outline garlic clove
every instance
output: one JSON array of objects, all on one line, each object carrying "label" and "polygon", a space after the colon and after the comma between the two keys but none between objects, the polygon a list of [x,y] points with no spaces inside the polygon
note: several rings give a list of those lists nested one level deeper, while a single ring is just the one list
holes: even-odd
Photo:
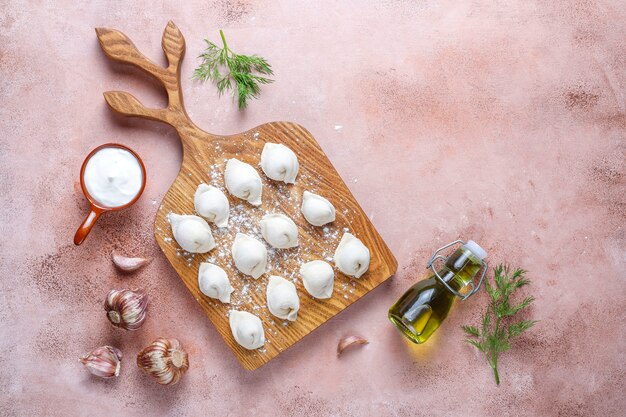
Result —
[{"label": "garlic clove", "polygon": [[337,356],[341,355],[344,351],[352,346],[368,344],[368,340],[367,340],[360,336],[347,336],[349,337],[342,338],[339,343],[337,349]]},{"label": "garlic clove", "polygon": [[120,270],[124,272],[131,272],[139,269],[145,266],[151,262],[152,258],[134,257],[127,257],[120,254],[113,250],[112,255],[112,260],[115,266]]},{"label": "garlic clove", "polygon": [[108,294],[105,300],[104,307],[107,313],[107,317],[113,326],[127,330],[136,330],[142,326],[146,318],[148,302],[148,296],[143,291],[124,289],[119,290],[111,290]]},{"label": "garlic clove", "polygon": [[189,362],[187,353],[183,349],[181,343],[176,339],[158,338],[137,355],[137,366],[149,375],[156,379],[159,384],[166,385],[178,383],[182,376],[189,367]]},{"label": "garlic clove", "polygon": [[121,365],[122,353],[119,349],[111,346],[103,346],[94,350],[90,353],[82,356],[79,360],[93,375],[104,378],[118,377]]}]

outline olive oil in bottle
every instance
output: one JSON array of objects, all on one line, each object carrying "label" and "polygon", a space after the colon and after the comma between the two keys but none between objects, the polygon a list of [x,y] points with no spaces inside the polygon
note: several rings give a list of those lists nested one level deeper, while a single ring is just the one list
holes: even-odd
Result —
[{"label": "olive oil in bottle", "polygon": [[[464,300],[478,291],[481,285],[488,266],[484,259],[487,255],[483,249],[473,241],[464,242],[459,240],[451,243],[437,250],[427,265],[434,271],[432,276],[413,285],[389,310],[389,319],[406,337],[415,343],[424,343],[437,329],[448,314],[457,296]],[[457,243],[463,244],[453,254],[446,259],[439,252]],[[433,264],[437,259],[444,259],[444,264],[438,271]],[[473,279],[482,268],[483,270],[479,283],[474,285]]]}]

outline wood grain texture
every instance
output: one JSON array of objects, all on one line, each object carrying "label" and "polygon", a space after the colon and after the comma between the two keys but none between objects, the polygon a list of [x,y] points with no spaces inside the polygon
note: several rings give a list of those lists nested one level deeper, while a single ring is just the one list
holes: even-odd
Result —
[{"label": "wood grain texture", "polygon": [[[170,21],[164,32],[162,45],[169,64],[167,68],[160,67],[141,54],[125,35],[115,30],[100,28],[96,30],[102,48],[109,58],[137,66],[160,81],[167,91],[169,103],[164,109],[148,109],[129,93],[116,91],[104,93],[106,101],[113,110],[122,115],[142,117],[167,123],[176,129],[183,144],[184,155],[180,172],[163,200],[155,219],[155,236],[160,248],[243,366],[251,370],[260,367],[393,275],[397,268],[397,261],[314,138],[301,125],[285,122],[267,123],[243,133],[229,136],[216,136],[201,130],[189,118],[185,110],[180,85],[180,66],[185,50],[184,38],[176,26]],[[236,158],[257,168],[263,180],[263,205],[255,207],[226,193],[231,205],[231,217],[228,228],[218,229],[211,225],[218,247],[207,254],[187,254],[173,240],[167,217],[169,213],[194,214],[193,196],[197,186],[204,181],[224,190],[223,173],[226,160]],[[248,233],[260,239],[258,223],[263,215],[271,212],[282,212],[294,220],[299,228],[299,247],[286,250],[269,250],[268,272],[257,280],[244,276],[235,269],[229,252],[236,232]],[[299,277],[300,263],[316,259],[330,259],[342,235],[348,230],[362,240],[372,253],[369,271],[359,279],[350,278],[337,271],[333,298],[326,300],[316,300],[307,294]],[[300,160],[300,170],[295,186],[274,182],[264,176],[258,166],[262,149],[266,142],[282,143],[294,151]],[[265,291],[269,275],[280,275],[296,283],[301,305],[297,321],[287,323],[270,315],[266,308]],[[244,349],[233,340],[228,321],[228,312],[232,309],[250,311],[263,319],[266,341],[264,348],[251,351]],[[204,261],[213,262],[226,270],[235,289],[230,305],[205,297],[199,290],[197,276],[199,264]],[[299,213],[303,190],[315,192],[329,199],[337,209],[337,220],[325,227],[313,227]]]}]

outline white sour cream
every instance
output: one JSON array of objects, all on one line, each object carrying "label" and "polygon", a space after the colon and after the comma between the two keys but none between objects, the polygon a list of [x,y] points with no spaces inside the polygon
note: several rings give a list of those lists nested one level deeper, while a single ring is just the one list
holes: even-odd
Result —
[{"label": "white sour cream", "polygon": [[140,191],[143,181],[143,172],[140,164],[136,157],[127,150],[115,147],[107,147],[98,151],[89,159],[85,168],[83,179],[88,192],[94,200],[106,207],[118,207],[127,204],[133,200]]}]

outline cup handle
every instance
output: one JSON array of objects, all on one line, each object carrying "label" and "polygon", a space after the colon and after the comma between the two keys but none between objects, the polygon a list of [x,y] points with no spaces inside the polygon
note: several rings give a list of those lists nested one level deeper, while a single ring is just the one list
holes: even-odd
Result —
[{"label": "cup handle", "polygon": [[74,239],[74,244],[79,245],[83,242],[91,230],[97,220],[101,215],[103,211],[95,207],[91,207],[90,212],[82,223],[77,230]]}]

